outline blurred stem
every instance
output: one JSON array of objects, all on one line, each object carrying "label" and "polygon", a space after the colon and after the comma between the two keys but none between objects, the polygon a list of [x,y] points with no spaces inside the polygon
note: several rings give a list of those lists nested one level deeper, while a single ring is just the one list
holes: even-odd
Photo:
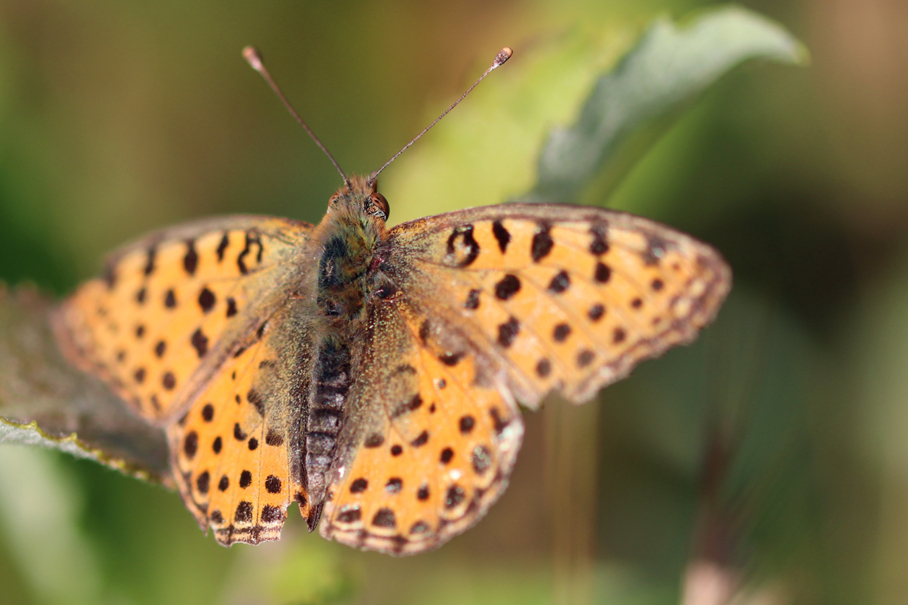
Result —
[{"label": "blurred stem", "polygon": [[733,562],[733,556],[736,532],[721,497],[721,489],[727,477],[732,450],[727,431],[723,430],[720,421],[713,419],[707,430],[707,439],[700,480],[699,516],[694,535],[693,555],[685,574],[682,598],[682,605],[725,605],[734,596],[740,584],[740,573]]},{"label": "blurred stem", "polygon": [[579,605],[593,602],[593,590],[596,525],[596,493],[598,404],[575,406],[560,402],[554,402],[545,409],[546,442],[547,450],[545,475],[547,499],[552,526],[553,603]]}]

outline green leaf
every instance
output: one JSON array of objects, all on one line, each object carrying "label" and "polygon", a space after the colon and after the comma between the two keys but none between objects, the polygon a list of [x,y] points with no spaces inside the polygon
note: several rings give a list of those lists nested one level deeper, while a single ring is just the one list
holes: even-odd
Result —
[{"label": "green leaf", "polygon": [[708,12],[681,28],[665,19],[658,20],[622,59],[614,70],[601,76],[583,107],[575,124],[569,128],[553,130],[539,157],[537,185],[523,200],[543,202],[575,202],[593,179],[597,180],[600,199],[609,193],[633,165],[668,128],[681,109],[733,67],[749,59],[761,58],[792,64],[804,64],[808,57],[806,49],[779,25],[746,10],[734,6]]},{"label": "green leaf", "polygon": [[58,350],[49,319],[54,305],[32,288],[20,288],[11,291],[0,284],[0,442],[42,446],[63,451],[78,457],[89,458],[142,479],[169,484],[166,442],[162,431],[131,415],[121,401],[98,380],[88,376],[70,365]]}]

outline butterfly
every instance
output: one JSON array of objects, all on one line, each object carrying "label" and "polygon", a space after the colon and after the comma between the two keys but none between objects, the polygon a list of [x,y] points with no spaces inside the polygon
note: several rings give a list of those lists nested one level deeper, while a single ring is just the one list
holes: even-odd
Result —
[{"label": "butterfly", "polygon": [[377,190],[376,174],[345,178],[319,225],[265,216],[236,216],[203,220],[157,232],[114,253],[103,275],[82,285],[58,309],[56,320],[61,348],[78,367],[103,379],[135,413],[166,432],[174,481],[198,524],[224,545],[278,540],[290,506],[295,501],[310,530],[352,546],[394,554],[414,554],[436,547],[476,523],[505,490],[524,432],[519,405],[536,410],[549,392],[577,404],[588,400],[606,385],[626,376],[639,361],[659,355],[671,346],[688,342],[715,316],[731,285],[730,269],[710,246],[649,219],[592,207],[518,203],[453,211],[388,227],[389,203]]}]

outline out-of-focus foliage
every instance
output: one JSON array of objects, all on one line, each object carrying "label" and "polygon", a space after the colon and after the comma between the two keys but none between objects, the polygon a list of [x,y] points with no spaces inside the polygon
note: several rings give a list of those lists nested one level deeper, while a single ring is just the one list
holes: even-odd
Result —
[{"label": "out-of-focus foliage", "polygon": [[[641,366],[630,379],[605,391],[599,403],[565,413],[597,411],[588,448],[556,459],[550,411],[528,416],[528,435],[509,491],[479,526],[436,552],[403,561],[351,550],[306,534],[292,518],[281,543],[226,550],[202,535],[176,495],[89,463],[34,448],[0,446],[0,601],[12,603],[550,602],[570,584],[588,583],[590,599],[602,603],[676,603],[707,577],[740,580],[738,602],[803,603],[903,602],[908,518],[905,357],[908,244],[908,31],[901,0],[755,0],[742,3],[783,24],[809,47],[814,63],[806,70],[750,63],[710,90],[630,172],[608,200],[586,199],[666,221],[718,246],[735,270],[736,286],[716,325],[696,345]],[[12,284],[26,279],[61,294],[95,272],[103,253],[147,230],[214,212],[267,212],[316,222],[339,179],[238,54],[243,45],[255,42],[299,109],[348,172],[372,171],[439,112],[504,43],[515,48],[515,58],[382,176],[394,220],[505,199],[533,186],[532,158],[550,127],[573,124],[577,103],[592,86],[591,76],[616,59],[658,14],[677,17],[714,3],[693,0],[448,2],[113,3],[8,0],[0,5],[0,279]],[[445,182],[420,176],[434,145],[467,124],[471,103],[486,107],[491,100],[514,119],[473,125],[503,160]],[[583,577],[564,574],[552,529],[589,511],[554,491],[558,477],[583,465],[596,480],[588,525],[594,529]],[[522,79],[550,93],[539,101],[507,92]],[[523,174],[509,167],[509,155],[529,158]],[[455,147],[454,156],[470,157],[478,143]],[[551,47],[564,51],[564,61],[544,60]],[[439,205],[439,188],[458,197]]]}]

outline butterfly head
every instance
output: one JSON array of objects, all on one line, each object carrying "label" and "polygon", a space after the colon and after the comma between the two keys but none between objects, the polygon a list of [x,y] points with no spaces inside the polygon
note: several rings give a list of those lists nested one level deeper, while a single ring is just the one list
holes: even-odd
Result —
[{"label": "butterfly head", "polygon": [[389,218],[389,205],[386,199],[379,193],[374,179],[356,176],[348,178],[344,186],[333,195],[329,201],[328,209],[329,213],[346,212],[368,216],[383,223]]}]

